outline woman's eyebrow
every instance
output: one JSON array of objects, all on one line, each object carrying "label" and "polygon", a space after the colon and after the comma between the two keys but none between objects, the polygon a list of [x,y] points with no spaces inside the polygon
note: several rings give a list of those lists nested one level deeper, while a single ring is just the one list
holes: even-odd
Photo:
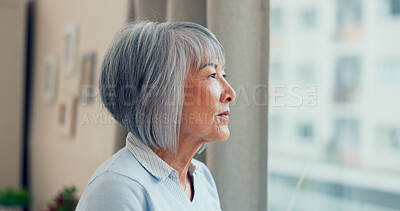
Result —
[{"label": "woman's eyebrow", "polygon": [[200,70],[208,66],[212,66],[216,69],[218,66],[218,65],[211,62],[209,63],[207,63],[203,65],[200,69]]}]

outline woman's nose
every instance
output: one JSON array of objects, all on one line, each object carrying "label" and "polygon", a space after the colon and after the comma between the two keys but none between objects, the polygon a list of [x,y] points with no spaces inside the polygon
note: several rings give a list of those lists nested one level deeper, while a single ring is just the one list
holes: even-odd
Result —
[{"label": "woman's nose", "polygon": [[224,80],[224,91],[223,98],[223,102],[227,102],[230,103],[234,101],[236,97],[236,92],[234,90],[226,80]]}]

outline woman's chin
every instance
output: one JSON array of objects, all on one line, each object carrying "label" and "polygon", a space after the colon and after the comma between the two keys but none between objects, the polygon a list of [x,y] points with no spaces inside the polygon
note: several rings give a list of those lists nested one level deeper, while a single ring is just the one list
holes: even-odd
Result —
[{"label": "woman's chin", "polygon": [[225,131],[223,133],[219,133],[218,136],[213,139],[212,139],[213,141],[211,142],[223,142],[227,140],[228,140],[228,139],[230,135],[230,134],[229,130]]}]

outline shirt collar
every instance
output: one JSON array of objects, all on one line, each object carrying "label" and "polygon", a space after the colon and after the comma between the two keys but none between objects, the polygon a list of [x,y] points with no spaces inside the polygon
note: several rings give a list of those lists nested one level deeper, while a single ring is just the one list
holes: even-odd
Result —
[{"label": "shirt collar", "polygon": [[[160,180],[164,180],[172,174],[174,177],[178,177],[178,172],[167,163],[163,160],[148,146],[143,143],[136,137],[131,133],[129,132],[126,139],[126,145],[128,149],[136,158],[141,165],[149,172],[154,176]],[[197,167],[191,162],[188,169],[188,174],[192,177]]]}]

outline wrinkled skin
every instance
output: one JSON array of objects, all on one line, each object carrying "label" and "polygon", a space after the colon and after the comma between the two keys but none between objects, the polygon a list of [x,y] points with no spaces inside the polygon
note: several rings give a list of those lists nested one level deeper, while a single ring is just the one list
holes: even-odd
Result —
[{"label": "wrinkled skin", "polygon": [[223,64],[216,64],[210,63],[198,71],[190,70],[185,87],[185,99],[183,109],[180,135],[185,137],[190,136],[192,141],[210,142],[223,141],[227,140],[230,134],[228,126],[229,120],[229,115],[225,116],[220,116],[218,115],[229,110],[229,103],[233,101],[236,95],[234,91],[225,78],[225,72]]}]

